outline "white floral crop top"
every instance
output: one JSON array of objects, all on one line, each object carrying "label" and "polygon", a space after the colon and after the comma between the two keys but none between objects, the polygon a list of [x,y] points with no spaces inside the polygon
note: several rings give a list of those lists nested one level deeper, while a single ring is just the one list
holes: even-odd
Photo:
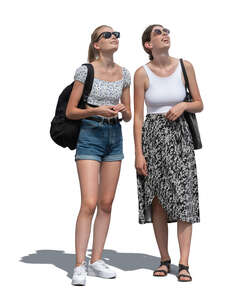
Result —
[{"label": "white floral crop top", "polygon": [[[122,94],[122,91],[125,87],[130,86],[131,82],[131,76],[128,70],[124,67],[122,67],[123,78],[121,80],[113,81],[112,82],[103,80],[96,78],[94,78],[91,92],[88,98],[87,102],[91,104],[99,106],[104,105],[116,105],[118,104]],[[87,76],[87,67],[83,65],[78,68],[77,69],[74,76],[74,80],[78,80],[84,84]]]}]

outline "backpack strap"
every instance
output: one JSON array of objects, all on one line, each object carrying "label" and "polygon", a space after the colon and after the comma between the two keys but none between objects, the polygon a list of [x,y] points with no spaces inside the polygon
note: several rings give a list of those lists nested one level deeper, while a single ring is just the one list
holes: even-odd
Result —
[{"label": "backpack strap", "polygon": [[87,70],[87,75],[84,87],[83,94],[83,102],[86,103],[92,88],[94,77],[94,69],[92,64],[87,63],[83,64],[81,64],[87,66],[88,72]]}]

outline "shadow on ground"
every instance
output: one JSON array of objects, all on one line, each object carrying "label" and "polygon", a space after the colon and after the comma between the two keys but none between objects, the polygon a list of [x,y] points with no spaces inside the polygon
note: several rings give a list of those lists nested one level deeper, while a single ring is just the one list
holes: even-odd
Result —
[{"label": "shadow on ground", "polygon": [[[104,249],[102,257],[108,265],[118,268],[124,271],[132,271],[140,269],[146,269],[152,271],[158,267],[160,262],[160,258],[158,257],[141,253],[134,253],[118,252],[114,250]],[[21,258],[21,262],[33,264],[48,264],[53,265],[62,270],[66,272],[68,277],[72,279],[73,270],[75,263],[75,254],[65,253],[64,251],[56,250],[37,250],[36,253],[30,254]],[[171,264],[171,274],[177,275],[178,266]],[[87,264],[90,259],[90,253],[93,250],[89,249],[86,259]]]}]

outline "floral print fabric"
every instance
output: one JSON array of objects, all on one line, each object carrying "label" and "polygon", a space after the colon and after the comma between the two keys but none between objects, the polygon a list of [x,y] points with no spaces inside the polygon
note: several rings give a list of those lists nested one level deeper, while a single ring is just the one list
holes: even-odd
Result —
[{"label": "floral print fabric", "polygon": [[[108,105],[116,105],[118,104],[122,94],[123,89],[130,85],[131,83],[131,76],[129,71],[124,67],[122,67],[123,78],[121,80],[113,81],[107,81],[96,78],[94,78],[92,89],[87,101],[90,104],[97,105],[95,106]],[[85,83],[86,78],[87,74],[87,68],[84,64],[78,68],[77,69],[74,76],[74,79],[79,81],[83,83]]]},{"label": "floral print fabric", "polygon": [[152,222],[151,207],[152,202],[155,196],[157,196],[162,206],[166,212],[169,223],[180,220],[191,223],[200,222],[199,209],[197,169],[192,138],[188,125],[183,114],[173,122],[169,120],[162,114],[147,114],[142,130],[142,143],[143,153],[147,163],[148,176],[145,176],[137,174],[138,201],[139,205],[139,223],[142,224]]}]

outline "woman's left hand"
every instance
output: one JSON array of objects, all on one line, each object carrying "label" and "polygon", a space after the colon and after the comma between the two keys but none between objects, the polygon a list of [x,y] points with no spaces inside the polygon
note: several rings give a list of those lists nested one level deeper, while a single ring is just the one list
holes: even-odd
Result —
[{"label": "woman's left hand", "polygon": [[181,115],[182,115],[186,108],[187,104],[187,103],[183,101],[184,102],[181,102],[175,105],[166,113],[165,117],[169,120],[174,121]]},{"label": "woman's left hand", "polygon": [[124,104],[118,103],[120,104],[118,104],[114,106],[114,110],[117,112],[122,112],[120,113],[127,111],[127,109]]}]

